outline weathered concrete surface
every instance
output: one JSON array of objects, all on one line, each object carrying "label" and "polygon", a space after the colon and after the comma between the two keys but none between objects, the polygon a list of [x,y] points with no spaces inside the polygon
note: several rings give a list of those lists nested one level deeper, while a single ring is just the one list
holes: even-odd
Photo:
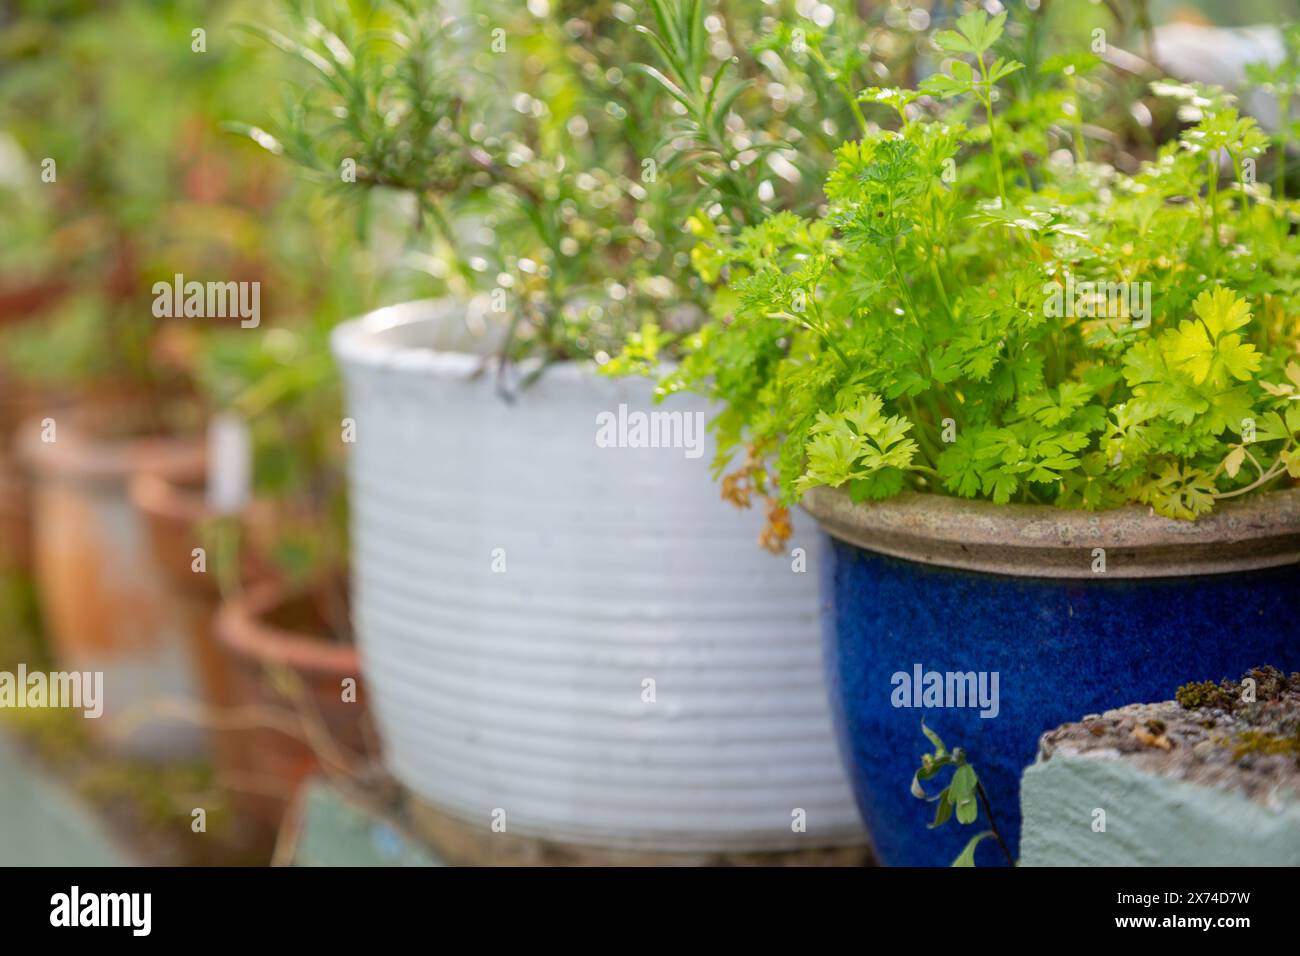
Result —
[{"label": "weathered concrete surface", "polygon": [[14,744],[0,734],[0,866],[128,866],[135,862],[115,844],[94,811],[20,753]]},{"label": "weathered concrete surface", "polygon": [[1209,865],[1300,866],[1300,674],[1287,677],[1268,667],[1247,674],[1256,683],[1251,693],[1242,682],[1228,681],[1180,688],[1179,703],[1135,704],[1068,724],[1042,735],[1037,761],[1024,772],[1021,790],[1023,821],[1020,864],[1027,866],[1060,865]]}]

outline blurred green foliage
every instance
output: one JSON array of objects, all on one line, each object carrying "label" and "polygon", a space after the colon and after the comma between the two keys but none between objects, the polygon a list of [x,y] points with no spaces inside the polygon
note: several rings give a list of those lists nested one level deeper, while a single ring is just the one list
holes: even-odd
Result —
[{"label": "blurred green foliage", "polygon": [[[376,195],[398,191],[408,196],[420,262],[458,293],[495,292],[507,327],[505,356],[605,361],[649,320],[660,319],[675,334],[693,327],[708,289],[690,270],[688,216],[717,186],[719,176],[702,173],[687,121],[647,78],[628,69],[659,41],[637,27],[653,21],[646,3],[474,0],[452,18],[453,5],[395,0],[365,4],[293,2],[249,28],[296,63],[296,78],[274,117],[240,126],[255,142],[290,160],[332,194],[353,199],[362,224],[371,221]],[[810,209],[820,200],[820,181],[857,108],[828,74],[828,56],[849,72],[867,70],[866,47],[880,40],[873,66],[886,72],[910,54],[909,33],[860,21],[848,0],[831,3],[691,3],[663,4],[665,21],[689,28],[693,95],[712,104],[707,142],[736,203],[703,210],[706,217],[737,224],[780,208]],[[816,34],[827,10],[847,26],[823,54],[782,47],[783,30]],[[732,94],[710,96],[710,78],[729,68]]]},{"label": "blurred green foliage", "polygon": [[[283,536],[317,543],[308,566],[342,561],[342,540],[338,384],[324,341],[333,324],[371,305],[383,273],[397,267],[397,255],[357,247],[352,229],[320,195],[289,178],[272,157],[224,129],[221,124],[282,79],[259,47],[230,28],[260,4],[179,1],[163,3],[23,4],[15,17],[0,20],[0,196],[6,227],[0,234],[0,305],[7,290],[46,290],[33,307],[0,316],[0,390],[41,396],[123,394],[153,412],[157,425],[194,427],[214,407],[242,412],[254,431],[257,492],[282,501]],[[260,282],[264,320],[257,330],[219,319],[156,319],[152,312],[152,285],[180,273],[190,280]],[[406,272],[384,285],[422,295],[438,287]],[[45,159],[54,160],[54,181],[41,179]]]}]

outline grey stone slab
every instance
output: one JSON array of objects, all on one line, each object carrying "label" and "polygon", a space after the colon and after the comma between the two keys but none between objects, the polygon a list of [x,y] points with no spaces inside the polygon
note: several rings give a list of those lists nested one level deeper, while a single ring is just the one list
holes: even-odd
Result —
[{"label": "grey stone slab", "polygon": [[134,865],[134,860],[117,845],[95,811],[72,791],[21,753],[15,744],[0,732],[0,866],[75,866],[82,867]]},{"label": "grey stone slab", "polygon": [[1037,759],[1022,776],[1021,865],[1154,866],[1158,865],[1300,866],[1300,673],[1286,675],[1270,666],[1252,669],[1239,681],[1191,683],[1179,689],[1177,701],[1134,704],[1062,725],[1041,736]]},{"label": "grey stone slab", "polygon": [[[1029,766],[1022,779],[1021,800],[1023,819],[1020,865],[1025,866],[1295,866],[1300,865],[1300,803],[1289,799],[1271,809],[1238,791],[1205,786],[1161,776],[1112,756],[1097,753],[1057,755]],[[1105,832],[1094,830],[1097,809],[1104,811]]]}]

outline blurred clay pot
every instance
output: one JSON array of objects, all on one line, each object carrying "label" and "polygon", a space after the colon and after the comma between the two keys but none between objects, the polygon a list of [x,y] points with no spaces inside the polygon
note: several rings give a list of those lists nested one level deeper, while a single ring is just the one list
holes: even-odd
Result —
[{"label": "blurred clay pot", "polygon": [[13,452],[13,438],[19,423],[46,413],[58,402],[47,397],[42,391],[8,379],[0,379],[0,572],[30,573],[32,569],[32,519],[27,478]]},{"label": "blurred clay pot", "polygon": [[204,546],[202,526],[214,517],[207,505],[204,489],[205,471],[199,470],[192,474],[161,475],[144,473],[134,476],[129,485],[130,499],[145,518],[149,546],[160,571],[171,587],[180,592],[216,605],[219,593],[215,568],[196,572],[194,549]]},{"label": "blurred clay pot", "polygon": [[197,697],[185,616],[173,600],[152,558],[144,521],[129,500],[127,483],[136,474],[192,475],[203,468],[204,448],[198,439],[148,435],[129,411],[103,403],[53,412],[19,426],[14,444],[30,480],[34,562],[46,633],[59,668],[103,673],[103,717],[90,722],[93,735],[122,755],[158,760],[189,756],[202,750],[203,734],[194,722],[162,711],[167,703]]},{"label": "blurred clay pot", "polygon": [[63,279],[50,277],[16,279],[6,276],[0,278],[0,326],[31,320],[45,312],[66,295],[70,288],[70,283]]},{"label": "blurred clay pot", "polygon": [[51,418],[58,422],[62,416],[79,408],[129,404],[132,397],[119,386],[101,384],[77,389],[41,385],[7,377],[0,377],[0,570],[29,574],[33,572],[33,505],[30,499],[29,477],[20,459],[22,439],[30,436],[30,429],[25,426]]},{"label": "blurred clay pot", "polygon": [[27,484],[15,462],[0,454],[0,573],[12,571],[30,571],[32,534]]},{"label": "blurred clay pot", "polygon": [[[271,827],[278,825],[295,790],[305,777],[321,771],[348,773],[371,753],[371,735],[356,648],[339,634],[347,625],[331,625],[326,602],[343,594],[343,589],[324,586],[297,592],[278,582],[263,582],[222,605],[216,617],[216,634],[234,661],[233,695],[243,707],[234,715],[240,728],[241,771],[247,778],[231,782],[247,811]],[[346,602],[341,602],[342,615],[346,618]]]},{"label": "blurred clay pot", "polygon": [[[130,498],[144,520],[150,552],[175,604],[182,609],[202,700],[211,710],[224,711],[240,703],[234,692],[234,665],[230,654],[216,639],[213,625],[220,598],[216,570],[205,565],[196,571],[194,550],[203,546],[202,526],[214,517],[206,504],[203,488],[204,471],[183,475],[138,474],[129,485]],[[218,778],[243,772],[239,735],[216,723],[206,723]]]},{"label": "blurred clay pot", "polygon": [[[169,474],[141,473],[130,481],[129,492],[132,502],[145,518],[148,542],[155,561],[170,586],[182,594],[209,602],[215,609],[220,597],[217,569],[212,565],[216,555],[206,555],[206,570],[195,570],[195,548],[206,547],[203,526],[218,519],[207,503],[205,468],[193,472]],[[278,575],[264,554],[250,542],[253,528],[270,524],[274,516],[267,502],[253,502],[239,516],[241,544],[238,559],[239,576],[243,585],[255,584]]]},{"label": "blurred clay pot", "polygon": [[[211,714],[205,723],[211,743],[214,765],[220,782],[229,784],[241,799],[238,783],[254,771],[247,756],[245,733],[227,722],[235,709],[257,702],[239,694],[236,655],[215,636],[215,618],[221,602],[216,567],[196,570],[194,549],[204,546],[203,526],[216,518],[206,502],[204,470],[185,475],[138,474],[130,483],[130,498],[144,519],[152,555],[177,604],[184,609],[200,693]],[[238,559],[243,583],[268,581],[275,573],[256,553],[243,548]]]}]

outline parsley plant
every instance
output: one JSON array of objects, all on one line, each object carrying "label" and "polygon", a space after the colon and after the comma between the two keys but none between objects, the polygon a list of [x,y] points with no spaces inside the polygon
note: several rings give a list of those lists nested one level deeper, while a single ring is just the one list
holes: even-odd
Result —
[{"label": "parsley plant", "polygon": [[730,236],[708,232],[692,258],[704,280],[720,282],[709,323],[690,340],[688,357],[662,382],[662,392],[697,389],[721,401],[719,472],[743,449],[744,462],[724,478],[724,495],[744,504],[755,491],[768,497],[775,515],[812,486],[846,487],[856,501],[886,498],[907,490],[1100,510],[1137,501],[1166,516],[1192,520],[1227,499],[1300,478],[1299,241],[1293,229],[1300,205],[1254,178],[1255,165],[1271,142],[1221,89],[1168,82],[1152,84],[1155,95],[1174,98],[1189,125],[1130,176],[1088,156],[1079,137],[1078,77],[1098,67],[1094,57],[1056,58],[1041,68],[1032,110],[1000,89],[1022,65],[995,53],[1006,20],[975,10],[935,37],[946,61],[916,89],[869,88],[858,96],[872,120],[862,138],[841,145],[825,187],[825,213],[811,218],[778,212]]}]

